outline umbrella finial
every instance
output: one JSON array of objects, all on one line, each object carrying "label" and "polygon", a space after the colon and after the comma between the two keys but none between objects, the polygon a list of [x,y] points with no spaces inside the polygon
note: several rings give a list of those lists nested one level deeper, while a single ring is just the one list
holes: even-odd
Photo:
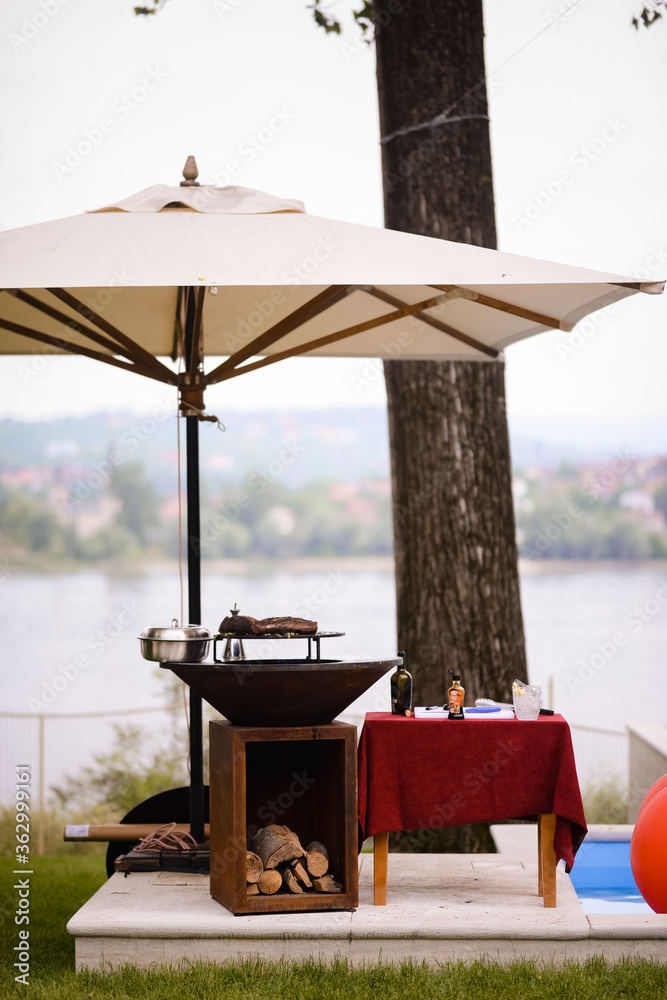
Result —
[{"label": "umbrella finial", "polygon": [[195,158],[194,156],[188,156],[182,173],[183,173],[184,180],[180,182],[180,186],[200,186],[198,181],[196,179],[198,175],[198,170]]}]

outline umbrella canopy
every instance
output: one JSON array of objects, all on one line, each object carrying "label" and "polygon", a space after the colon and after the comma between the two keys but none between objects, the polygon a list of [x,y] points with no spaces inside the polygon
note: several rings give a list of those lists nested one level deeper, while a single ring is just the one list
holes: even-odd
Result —
[{"label": "umbrella canopy", "polygon": [[[492,360],[509,344],[551,328],[567,330],[588,313],[640,291],[658,293],[663,285],[517,256],[473,246],[309,216],[300,203],[241,188],[200,186],[188,183],[180,187],[157,186],[95,212],[6,232],[0,238],[0,353],[26,354],[45,342],[51,351],[74,352],[169,383],[191,384],[194,376],[199,389],[295,355],[418,359]],[[191,374],[179,376],[156,359],[160,356],[180,357]],[[203,356],[226,356],[226,360],[204,375]],[[189,309],[192,343],[185,344]]]}]

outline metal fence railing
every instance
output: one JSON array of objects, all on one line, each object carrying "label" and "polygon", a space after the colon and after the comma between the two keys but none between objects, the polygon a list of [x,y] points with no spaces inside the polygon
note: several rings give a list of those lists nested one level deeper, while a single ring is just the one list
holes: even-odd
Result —
[{"label": "metal fence railing", "polygon": [[578,775],[581,786],[608,778],[615,778],[622,787],[626,787],[629,780],[629,735],[627,731],[611,730],[575,724],[570,725]]},{"label": "metal fence railing", "polygon": [[112,749],[116,735],[115,724],[130,719],[140,721],[144,730],[158,738],[167,725],[169,714],[179,710],[183,713],[183,704],[179,702],[165,706],[117,710],[71,713],[32,713],[0,712],[0,804],[8,806],[13,802],[15,790],[14,779],[16,765],[29,765],[31,775],[31,814],[36,833],[36,852],[42,855],[44,848],[45,818],[50,790],[68,775],[76,774],[82,767],[92,763],[95,755],[106,753]]},{"label": "metal fence railing", "polygon": [[[18,765],[30,765],[32,781],[31,795],[32,815],[36,830],[36,853],[44,853],[44,818],[51,789],[69,775],[74,775],[83,767],[92,763],[95,756],[109,752],[113,747],[116,736],[116,724],[131,720],[140,722],[143,730],[158,739],[168,727],[173,732],[174,712],[181,712],[179,723],[185,726],[182,701],[167,706],[77,713],[0,713],[0,804],[9,806],[14,797],[14,768]],[[627,785],[629,773],[629,737],[627,732],[570,724],[577,767],[581,787],[598,779],[615,777],[623,787]],[[360,731],[363,722],[363,713],[347,712],[342,715],[343,721],[355,724]]]}]

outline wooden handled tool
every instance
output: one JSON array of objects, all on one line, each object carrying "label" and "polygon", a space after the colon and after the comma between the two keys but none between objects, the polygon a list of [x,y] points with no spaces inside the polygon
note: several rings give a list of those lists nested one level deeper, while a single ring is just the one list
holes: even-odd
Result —
[{"label": "wooden handled tool", "polygon": [[[136,841],[148,836],[165,824],[157,823],[134,824],[119,824],[91,825],[66,825],[64,829],[64,841]],[[177,834],[181,832],[190,832],[190,823],[177,823],[173,832]],[[209,824],[205,824],[205,839],[208,840],[210,835]]]}]

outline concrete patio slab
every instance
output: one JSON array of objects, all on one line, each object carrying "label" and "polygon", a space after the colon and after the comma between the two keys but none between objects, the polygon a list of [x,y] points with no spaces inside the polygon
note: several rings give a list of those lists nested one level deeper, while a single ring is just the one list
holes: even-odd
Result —
[{"label": "concrete patio slab", "polygon": [[667,918],[642,915],[636,918],[584,915],[568,876],[561,869],[558,874],[558,907],[546,910],[536,893],[537,875],[535,852],[531,861],[501,855],[389,855],[388,906],[374,907],[372,901],[372,855],[360,856],[360,904],[358,910],[236,916],[210,897],[208,876],[152,873],[115,874],[72,918],[67,927],[76,940],[76,968],[108,969],[129,963],[146,968],[199,960],[221,962],[247,957],[291,960],[344,958],[356,965],[378,962],[423,961],[434,967],[449,961],[483,959],[505,963],[524,958],[544,963],[584,960],[597,954],[612,960],[642,955],[667,963]]},{"label": "concrete patio slab", "polygon": [[510,823],[506,824],[491,824],[490,829],[498,854],[510,854],[514,860],[528,861],[530,863],[536,862],[538,845],[537,834],[537,823]]},{"label": "concrete patio slab", "polygon": [[465,938],[503,940],[517,939],[564,940],[589,938],[589,927],[569,878],[560,870],[557,875],[558,908],[545,908],[537,892],[537,865],[511,861],[499,855],[437,855],[389,854],[387,906],[373,907],[372,880],[372,857],[364,857],[360,874],[360,906],[352,920],[354,937],[453,939]]},{"label": "concrete patio slab", "polygon": [[667,914],[627,914],[615,915],[606,913],[604,914],[588,914],[587,918],[591,926],[591,931],[598,939],[617,939],[622,938],[649,941],[667,940]]}]

